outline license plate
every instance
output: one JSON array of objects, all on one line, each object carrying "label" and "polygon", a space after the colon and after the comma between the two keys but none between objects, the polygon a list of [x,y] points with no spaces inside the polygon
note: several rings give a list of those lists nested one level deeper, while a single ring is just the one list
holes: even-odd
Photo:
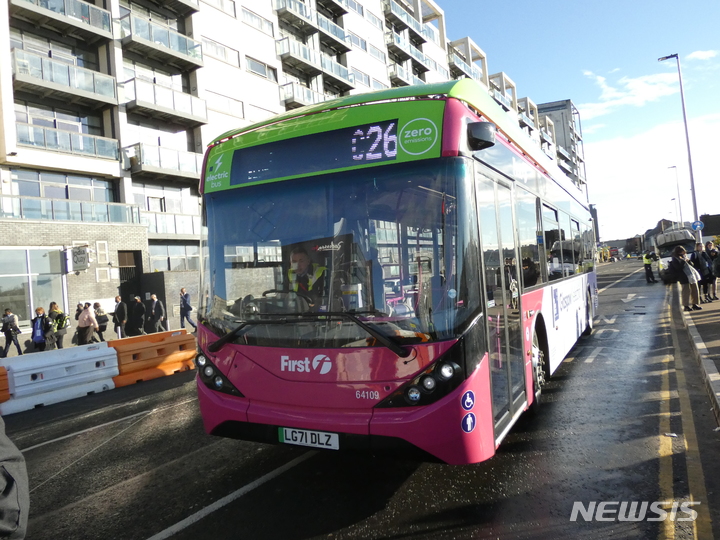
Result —
[{"label": "license plate", "polygon": [[283,443],[318,448],[339,450],[339,438],[338,434],[325,432],[283,427],[279,427],[279,441]]}]

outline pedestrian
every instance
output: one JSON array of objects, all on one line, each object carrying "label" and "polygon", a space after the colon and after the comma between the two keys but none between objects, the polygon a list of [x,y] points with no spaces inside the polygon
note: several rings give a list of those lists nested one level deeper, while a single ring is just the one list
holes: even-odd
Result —
[{"label": "pedestrian", "polygon": [[146,309],[144,304],[143,304],[140,296],[134,296],[135,301],[132,307],[132,311],[129,320],[129,324],[128,335],[131,336],[143,335],[146,333],[144,328],[145,322],[145,317]]},{"label": "pedestrian", "polygon": [[24,354],[23,353],[18,340],[17,335],[22,333],[18,326],[19,322],[17,315],[13,314],[11,308],[6,308],[4,311],[4,315],[2,318],[2,325],[1,330],[5,337],[5,345],[2,354],[2,358],[7,357],[11,344],[14,344],[17,350],[19,356]]},{"label": "pedestrian", "polygon": [[700,277],[697,271],[689,262],[686,257],[686,250],[681,246],[676,246],[673,251],[672,258],[669,265],[673,279],[681,284],[681,291],[682,303],[686,312],[703,309],[698,305],[699,295],[698,281],[700,281]]},{"label": "pedestrian", "polygon": [[26,536],[30,502],[29,484],[27,470],[24,456],[6,434],[4,421],[0,417],[0,470],[2,470],[2,493],[0,497],[0,537],[9,540],[22,540]]},{"label": "pedestrian", "polygon": [[704,245],[700,242],[695,243],[695,251],[691,254],[689,259],[691,264],[693,265],[700,275],[701,279],[697,284],[702,287],[702,293],[700,297],[701,303],[710,303],[712,300],[708,292],[708,287],[710,283],[712,274],[711,270],[712,262],[708,254],[704,250]]},{"label": "pedestrian", "polygon": [[[84,307],[83,303],[79,303],[76,305],[75,320],[78,321],[79,317],[82,312],[84,308]],[[72,343],[77,345],[78,343],[78,328],[76,325],[75,331],[71,340]]]},{"label": "pedestrian", "polygon": [[[715,247],[711,250],[710,255],[713,262],[712,269],[713,275],[716,279],[720,278],[720,251]],[[718,300],[718,297],[716,295],[716,287],[713,291],[713,300]],[[712,283],[715,287],[716,282]]]},{"label": "pedestrian", "polygon": [[657,282],[654,277],[652,269],[652,262],[657,260],[657,256],[653,249],[649,249],[643,256],[643,261],[645,270],[646,278],[646,283],[655,283]]},{"label": "pedestrian", "polygon": [[155,333],[165,331],[164,325],[165,315],[165,310],[162,301],[159,300],[155,294],[151,294],[151,300],[150,313],[147,319],[153,323],[152,330]]},{"label": "pedestrian", "polygon": [[718,300],[716,283],[718,278],[720,276],[715,269],[716,263],[715,263],[718,253],[712,240],[705,243],[705,251],[710,261],[709,265],[710,269],[710,275],[708,281],[710,300]]},{"label": "pedestrian", "polygon": [[83,345],[90,344],[92,341],[94,331],[98,331],[99,327],[93,311],[91,309],[92,305],[90,302],[86,302],[82,311],[78,319],[78,329],[77,333],[78,337],[78,345]]},{"label": "pedestrian", "polygon": [[126,338],[125,326],[127,322],[127,313],[128,315],[127,305],[122,300],[119,295],[115,297],[116,304],[112,319],[114,330],[116,332],[118,339]]},{"label": "pedestrian", "polygon": [[98,326],[97,333],[99,338],[101,342],[105,341],[103,333],[107,330],[107,326],[109,321],[109,318],[99,302],[94,302],[93,307],[95,316]]},{"label": "pedestrian", "polygon": [[51,325],[43,307],[37,307],[35,311],[36,317],[31,320],[31,328],[32,332],[31,336],[31,340],[33,347],[33,352],[40,352],[45,351],[48,344],[54,344],[54,338]]},{"label": "pedestrian", "polygon": [[49,306],[48,315],[54,337],[54,343],[49,346],[48,349],[52,349],[56,347],[59,349],[63,349],[63,341],[70,323],[67,314],[63,313],[56,302],[51,302]]},{"label": "pedestrian", "polygon": [[198,330],[195,322],[191,319],[190,314],[193,308],[190,302],[190,294],[186,292],[186,288],[180,288],[180,322],[181,328],[185,328],[184,322],[186,318],[188,323],[193,327],[194,331]]}]

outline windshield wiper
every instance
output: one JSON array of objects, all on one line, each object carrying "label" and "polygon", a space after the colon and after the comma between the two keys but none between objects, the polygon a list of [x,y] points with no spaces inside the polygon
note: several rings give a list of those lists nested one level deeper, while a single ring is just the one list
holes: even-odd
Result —
[{"label": "windshield wiper", "polygon": [[[284,317],[295,315],[298,318],[291,320],[286,318],[280,319],[258,319],[245,321],[230,332],[208,346],[208,351],[214,353],[220,350],[224,345],[240,335],[243,330],[248,327],[263,324],[279,325],[280,324],[288,324],[304,318],[311,319],[330,317],[340,317],[352,321],[373,337],[382,345],[389,349],[400,357],[405,358],[409,356],[410,352],[402,347],[389,337],[361,321],[351,313],[343,312],[306,312],[298,314],[289,313],[285,314],[266,314],[271,316],[274,315]],[[378,314],[381,312],[372,312]]]}]

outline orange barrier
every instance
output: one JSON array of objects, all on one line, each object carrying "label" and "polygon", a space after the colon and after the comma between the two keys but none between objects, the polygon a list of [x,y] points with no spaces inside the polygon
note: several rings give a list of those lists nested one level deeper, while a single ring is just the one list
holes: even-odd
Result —
[{"label": "orange barrier", "polygon": [[118,360],[119,375],[113,378],[116,387],[124,386],[169,375],[183,371],[194,369],[194,359],[196,355],[196,338],[184,330],[170,331],[110,341],[108,345],[116,349]]},{"label": "orange barrier", "polygon": [[8,375],[7,371],[5,367],[0,366],[0,402],[4,402],[10,400],[9,384]]}]

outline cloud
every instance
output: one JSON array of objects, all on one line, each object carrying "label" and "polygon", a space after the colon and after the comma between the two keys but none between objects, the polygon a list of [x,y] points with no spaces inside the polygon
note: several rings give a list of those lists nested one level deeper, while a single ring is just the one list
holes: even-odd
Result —
[{"label": "cloud", "polygon": [[609,114],[619,108],[628,106],[641,107],[647,103],[656,101],[663,97],[674,94],[679,91],[677,74],[671,73],[663,73],[632,78],[628,77],[621,77],[614,86],[608,83],[606,78],[587,70],[582,73],[594,81],[599,87],[601,91],[598,102],[578,105],[582,118],[588,120]]},{"label": "cloud", "polygon": [[712,50],[707,51],[696,51],[687,55],[686,60],[706,60],[714,58],[718,55],[718,51]]}]

